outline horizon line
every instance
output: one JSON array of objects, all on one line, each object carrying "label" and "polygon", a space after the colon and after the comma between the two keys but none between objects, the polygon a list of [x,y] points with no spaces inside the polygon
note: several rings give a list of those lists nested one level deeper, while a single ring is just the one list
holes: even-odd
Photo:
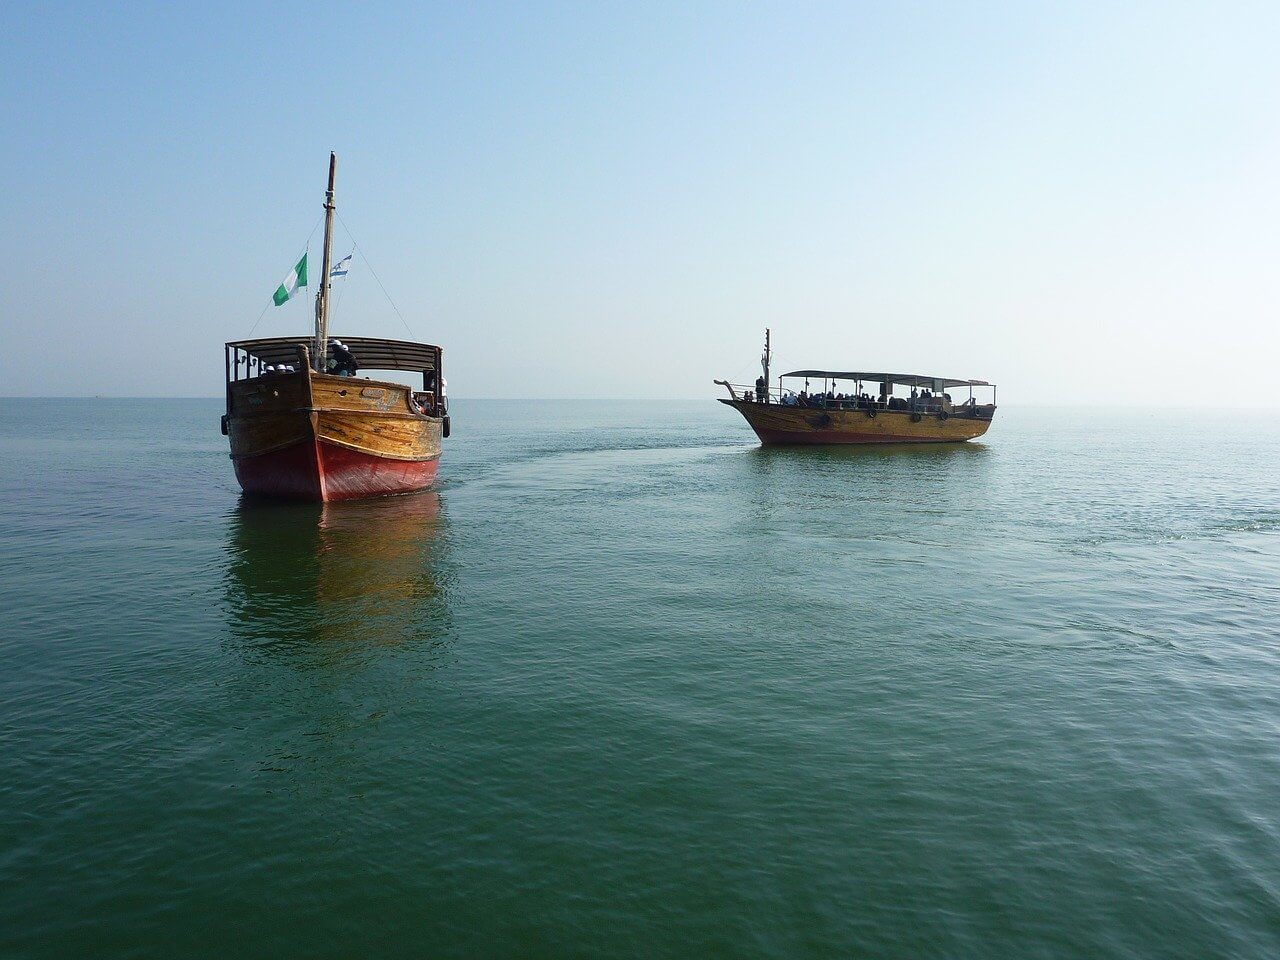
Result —
[{"label": "horizon line", "polygon": [[[1257,410],[1280,410],[1280,402],[1268,404],[1223,403],[1219,404],[1190,403],[1182,404],[1147,404],[1127,402],[1048,403],[1036,402],[1011,405],[1023,409],[1063,409],[1084,408],[1091,409],[1114,408],[1138,410],[1187,410],[1198,409]],[[552,402],[691,402],[715,401],[721,398],[715,396],[678,397],[668,396],[628,396],[624,397],[562,396],[534,397],[522,396],[502,397],[453,396],[452,400],[489,402],[493,401]],[[0,395],[0,401],[21,400],[64,400],[81,401],[104,400],[161,401],[174,400],[224,400],[220,395],[87,395]],[[1011,404],[998,404],[1005,408]]]}]

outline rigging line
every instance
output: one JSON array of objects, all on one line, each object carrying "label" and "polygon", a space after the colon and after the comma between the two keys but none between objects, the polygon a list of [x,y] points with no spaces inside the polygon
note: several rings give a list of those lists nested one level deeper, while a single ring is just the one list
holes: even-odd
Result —
[{"label": "rigging line", "polygon": [[335,209],[335,215],[351,239],[354,249],[361,254],[362,260],[368,268],[397,315],[411,337],[417,337],[401,313],[372,266],[362,248],[358,243],[349,227]]},{"label": "rigging line", "polygon": [[311,241],[314,237],[314,235],[324,217],[323,212],[317,219],[310,232],[304,245],[304,252],[309,252],[309,246]]},{"label": "rigging line", "polygon": [[[343,282],[340,286],[335,283],[330,283],[330,291],[339,286],[337,297],[330,310],[330,317],[336,314],[344,296],[348,283],[349,277],[345,274],[340,278]],[[348,237],[354,242],[348,230]]]},{"label": "rigging line", "polygon": [[[338,292],[338,295],[331,309],[331,314],[336,314],[344,296],[347,283],[344,282]],[[340,279],[346,280],[346,276]],[[333,285],[331,283],[330,288],[332,289]]]},{"label": "rigging line", "polygon": [[[752,369],[761,370],[760,360],[757,360],[753,362],[749,362],[739,369],[734,376],[736,378],[746,376]],[[775,350],[771,356],[771,376],[773,372],[773,367],[778,365],[778,358]],[[776,375],[772,379],[777,380]],[[747,383],[744,379],[743,383]]]},{"label": "rigging line", "polygon": [[[323,218],[323,212],[313,226],[309,234],[301,252],[295,256],[295,264],[300,260],[302,255],[309,253],[309,246],[312,239]],[[272,301],[267,304],[257,318],[246,335],[246,339],[253,334],[263,318],[274,302]]]},{"label": "rigging line", "polygon": [[248,339],[252,335],[267,312],[274,304],[270,302],[264,306],[261,312],[249,330],[244,339]]}]

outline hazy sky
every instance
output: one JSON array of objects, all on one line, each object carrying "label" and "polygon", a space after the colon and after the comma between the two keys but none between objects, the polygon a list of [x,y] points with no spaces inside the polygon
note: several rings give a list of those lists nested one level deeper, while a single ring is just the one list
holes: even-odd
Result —
[{"label": "hazy sky", "polygon": [[[1280,402],[1275,371],[1280,358],[1280,3],[1099,3],[305,4],[266,11],[260,4],[7,4],[0,41],[1,329],[8,357],[4,394],[220,395],[223,341],[246,336],[320,217],[328,150],[339,152],[338,208],[417,337],[442,344],[454,396],[716,396],[712,377],[754,378],[763,327],[772,326],[780,368],[826,365],[984,378],[1000,382],[1002,403],[1143,402],[1189,380],[1206,403]],[[408,335],[359,257],[333,316],[337,334]],[[310,328],[309,299],[268,310],[255,332],[275,336]],[[340,226],[336,254],[352,250]],[[319,232],[310,242],[318,276]]]}]

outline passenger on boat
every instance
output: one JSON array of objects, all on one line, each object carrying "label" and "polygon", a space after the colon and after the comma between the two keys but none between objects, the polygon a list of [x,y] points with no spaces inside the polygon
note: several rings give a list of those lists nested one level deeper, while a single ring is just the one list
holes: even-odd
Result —
[{"label": "passenger on boat", "polygon": [[336,339],[331,341],[330,346],[331,357],[328,362],[328,368],[331,373],[339,376],[354,377],[358,372],[359,366],[354,356],[346,346]]},{"label": "passenger on boat", "polygon": [[755,390],[757,402],[764,403],[767,397],[767,385],[763,376],[756,378],[755,386]]}]

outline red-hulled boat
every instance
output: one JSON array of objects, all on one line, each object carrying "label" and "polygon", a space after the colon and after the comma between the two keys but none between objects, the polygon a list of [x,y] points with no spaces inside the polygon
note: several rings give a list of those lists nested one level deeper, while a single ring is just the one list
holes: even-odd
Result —
[{"label": "red-hulled boat", "polygon": [[[226,344],[226,411],[221,426],[229,440],[236,477],[245,492],[321,502],[411,492],[432,486],[449,424],[440,346],[421,343],[351,336],[340,344],[327,338],[335,159],[331,154],[326,210],[325,245],[314,336],[235,341]],[[422,376],[422,391],[394,381],[355,376],[357,370],[413,372]]]}]

